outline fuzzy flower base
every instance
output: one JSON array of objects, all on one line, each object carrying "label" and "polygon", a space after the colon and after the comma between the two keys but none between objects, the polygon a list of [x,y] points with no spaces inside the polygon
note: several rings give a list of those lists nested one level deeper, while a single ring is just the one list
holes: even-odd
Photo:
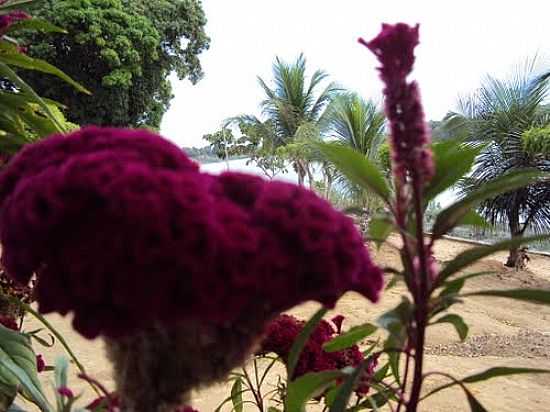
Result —
[{"label": "fuzzy flower base", "polygon": [[105,338],[108,357],[114,366],[117,391],[122,401],[122,412],[173,412],[178,405],[190,403],[190,391],[224,379],[229,372],[243,363],[254,350],[265,324],[265,318],[257,319],[238,322],[233,325],[221,326],[207,323],[185,322],[170,328],[156,326],[127,337],[116,339]]}]

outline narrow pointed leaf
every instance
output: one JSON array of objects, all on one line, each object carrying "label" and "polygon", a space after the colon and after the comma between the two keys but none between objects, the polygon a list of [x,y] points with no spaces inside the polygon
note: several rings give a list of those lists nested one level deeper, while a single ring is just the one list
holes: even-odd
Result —
[{"label": "narrow pointed leaf", "polygon": [[242,387],[242,381],[240,378],[236,379],[232,387],[231,392],[231,398],[233,406],[234,411],[237,412],[242,412],[243,410]]},{"label": "narrow pointed leaf", "polygon": [[466,324],[461,316],[454,314],[448,314],[436,320],[433,324],[442,323],[449,323],[453,325],[457,332],[461,340],[464,341],[467,337],[469,329],[468,325]]},{"label": "narrow pointed leaf", "polygon": [[344,349],[348,348],[359,342],[368,336],[372,335],[377,329],[375,325],[368,323],[362,325],[354,327],[345,333],[339,335],[327,342],[323,345],[323,349],[327,352],[335,352]]},{"label": "narrow pointed leaf", "polygon": [[335,144],[320,144],[319,149],[325,156],[329,160],[335,165],[337,169],[345,175],[352,182],[364,188],[369,189],[378,194],[381,198],[387,202],[390,196],[390,189],[380,170],[371,162],[361,154],[351,148]]},{"label": "narrow pointed leaf", "polygon": [[424,399],[443,390],[458,384],[462,386],[465,383],[475,383],[498,377],[522,374],[549,374],[550,370],[529,368],[498,367],[494,367],[477,374],[472,375],[461,380],[457,380],[441,386],[429,392],[429,393],[421,398]]},{"label": "narrow pointed leaf", "polygon": [[425,197],[426,201],[433,200],[436,196],[452,186],[470,170],[476,157],[481,152],[481,147],[467,146],[460,145],[460,142],[450,141],[433,144],[434,159],[436,172],[425,192]]},{"label": "narrow pointed leaf", "polygon": [[488,412],[486,408],[476,399],[470,391],[466,390],[465,391],[470,408],[471,412]]},{"label": "narrow pointed leaf", "polygon": [[461,295],[462,297],[471,296],[488,296],[508,298],[537,304],[550,305],[550,290],[532,289],[511,289],[507,290],[486,290],[471,292]]},{"label": "narrow pointed leaf", "polygon": [[539,171],[530,169],[513,171],[484,185],[474,192],[465,197],[443,210],[437,217],[432,230],[432,238],[438,239],[458,224],[468,212],[485,200],[504,193],[510,192],[538,181],[545,174]]},{"label": "narrow pointed leaf", "polygon": [[10,25],[5,33],[11,33],[19,30],[23,30],[30,29],[47,33],[53,33],[51,32],[60,33],[67,33],[67,31],[45,20],[36,18],[21,20]]},{"label": "narrow pointed leaf", "polygon": [[36,363],[36,356],[31,346],[29,338],[19,333],[6,328],[0,325],[0,381],[10,385],[16,385],[21,386],[24,396],[32,400],[43,411],[50,411],[51,407],[44,394],[38,377],[38,373]]},{"label": "narrow pointed leaf", "polygon": [[287,391],[287,396],[285,402],[285,412],[304,412],[306,403],[312,398],[319,395],[325,390],[332,385],[335,380],[342,377],[343,373],[339,371],[325,371],[323,372],[317,372],[309,373],[300,377],[293,381],[289,381]]},{"label": "narrow pointed leaf", "polygon": [[371,239],[375,242],[378,248],[384,242],[394,229],[394,225],[389,217],[375,217],[370,220],[368,229],[368,233],[369,239]]},{"label": "narrow pointed leaf", "polygon": [[341,384],[334,400],[328,412],[345,412],[351,396],[366,366],[366,362],[362,362],[359,366],[355,368],[354,372],[348,376],[345,380],[343,384]]},{"label": "narrow pointed leaf", "polygon": [[321,320],[328,310],[323,307],[316,312],[305,325],[301,332],[296,338],[293,343],[290,351],[288,356],[287,367],[287,375],[289,380],[293,379],[294,371],[299,359],[301,353],[309,337]]},{"label": "narrow pointed leaf", "polygon": [[83,93],[90,94],[88,90],[70,77],[54,66],[42,60],[32,58],[24,54],[17,52],[4,52],[2,55],[2,61],[6,64],[26,69],[39,71],[45,73],[53,75],[63,80],[68,83],[76,89]]}]

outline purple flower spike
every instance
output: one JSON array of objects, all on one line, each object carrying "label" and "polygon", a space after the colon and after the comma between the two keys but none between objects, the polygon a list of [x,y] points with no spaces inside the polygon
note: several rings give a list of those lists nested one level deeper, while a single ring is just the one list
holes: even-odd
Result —
[{"label": "purple flower spike", "polygon": [[428,146],[431,139],[425,120],[417,82],[407,82],[407,76],[412,70],[415,59],[414,50],[419,43],[419,26],[411,27],[403,23],[393,25],[383,24],[382,30],[378,36],[369,42],[359,38],[359,42],[371,50],[377,57],[381,64],[379,68],[381,78],[385,84],[384,92],[385,98],[385,111],[390,123],[391,133],[392,158],[394,171],[400,180],[404,181],[407,175],[411,175],[427,182],[434,176],[434,166],[431,151]]}]

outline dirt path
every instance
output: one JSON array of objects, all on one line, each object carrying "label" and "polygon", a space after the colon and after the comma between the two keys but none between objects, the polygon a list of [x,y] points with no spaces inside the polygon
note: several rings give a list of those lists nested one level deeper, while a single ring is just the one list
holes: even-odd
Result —
[{"label": "dirt path", "polygon": [[[494,298],[470,298],[462,304],[455,306],[453,312],[461,314],[470,326],[469,337],[465,343],[461,343],[450,325],[431,326],[428,336],[427,369],[447,372],[459,377],[481,371],[491,366],[520,366],[550,369],[550,307]],[[488,410],[501,412],[534,411],[550,410],[550,375],[523,375],[500,379],[469,386]],[[498,253],[469,268],[467,272],[492,270],[498,273],[473,279],[464,290],[495,289],[526,287],[550,288],[550,258],[532,255],[528,271],[516,272],[502,266],[506,254]],[[90,374],[108,387],[113,387],[109,362],[105,358],[101,341],[87,342],[71,330],[69,320],[49,315],[49,320],[62,332]],[[334,312],[346,315],[346,327],[375,320],[381,313],[398,304],[403,288],[397,287],[385,293],[381,302],[375,306],[352,292],[341,299]],[[469,411],[466,401],[460,389],[452,389],[440,393],[427,400],[420,410],[429,412],[458,411]],[[192,405],[203,412],[211,412],[229,392],[227,385],[221,384],[197,393]],[[436,247],[435,254],[439,261],[449,260],[470,246],[459,242],[443,240]],[[379,251],[373,253],[377,262],[384,265],[396,265],[398,261],[396,251],[390,247],[384,247]],[[50,364],[63,350],[58,343],[54,348],[37,348]],[[310,316],[318,306],[314,304],[306,304],[294,309],[291,313],[304,318]],[[71,386],[78,392],[85,391],[84,399],[89,399],[93,396],[86,384],[73,377]],[[442,380],[434,379],[427,382],[426,388],[434,388]],[[25,325],[26,329],[37,328],[36,321],[28,320]],[[47,382],[54,377],[46,373],[42,379]],[[246,411],[255,409],[247,406]]]}]

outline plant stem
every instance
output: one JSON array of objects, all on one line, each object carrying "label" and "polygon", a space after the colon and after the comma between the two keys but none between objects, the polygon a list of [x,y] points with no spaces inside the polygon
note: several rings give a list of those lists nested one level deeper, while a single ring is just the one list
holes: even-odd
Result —
[{"label": "plant stem", "polygon": [[263,407],[263,403],[261,399],[261,396],[259,397],[255,387],[250,377],[246,368],[246,366],[243,366],[242,369],[245,376],[245,378],[250,389],[253,395],[255,402],[256,405],[259,411],[260,412],[264,412]]},{"label": "plant stem", "polygon": [[427,323],[429,291],[429,279],[427,259],[427,251],[425,247],[424,237],[423,218],[421,177],[415,174],[413,178],[414,204],[415,209],[417,245],[419,264],[419,270],[415,270],[415,276],[419,281],[419,286],[415,299],[416,306],[415,313],[414,343],[415,355],[414,372],[411,393],[407,407],[407,412],[416,412],[420,397],[423,378],[423,362],[424,354],[425,334]]},{"label": "plant stem", "polygon": [[[50,332],[54,335],[64,348],[71,358],[76,365],[79,370],[83,375],[87,376],[84,366],[80,362],[70,347],[67,343],[64,338],[43,316],[30,307],[30,305],[20,302],[19,303],[25,310],[30,313],[50,330]],[[102,395],[95,385],[87,381],[94,390],[98,396]]]},{"label": "plant stem", "polygon": [[410,364],[411,358],[410,350],[406,350],[406,355],[405,368],[403,380],[403,384],[401,386],[399,396],[400,396],[400,400],[398,404],[396,412],[400,412],[401,408],[404,403],[404,401],[403,397],[406,392],[408,376],[410,368]]}]

